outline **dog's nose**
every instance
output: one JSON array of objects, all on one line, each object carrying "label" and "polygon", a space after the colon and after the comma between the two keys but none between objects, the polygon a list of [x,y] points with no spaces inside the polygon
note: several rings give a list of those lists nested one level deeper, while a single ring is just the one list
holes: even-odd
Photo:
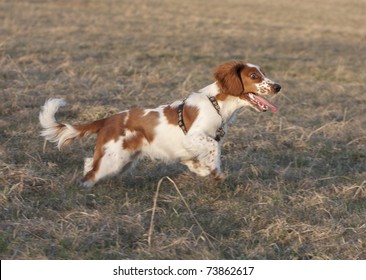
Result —
[{"label": "dog's nose", "polygon": [[281,90],[281,86],[278,84],[274,84],[274,86],[273,87],[275,92],[277,93]]}]

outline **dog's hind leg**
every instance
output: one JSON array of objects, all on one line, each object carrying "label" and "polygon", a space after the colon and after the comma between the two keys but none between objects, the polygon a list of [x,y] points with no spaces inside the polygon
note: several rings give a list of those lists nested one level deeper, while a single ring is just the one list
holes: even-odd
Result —
[{"label": "dog's hind leg", "polygon": [[85,158],[84,161],[84,169],[83,174],[84,176],[90,171],[93,169],[93,158]]},{"label": "dog's hind leg", "polygon": [[101,148],[95,151],[93,159],[89,158],[85,159],[84,170],[84,176],[82,180],[82,185],[85,187],[91,187],[99,180],[105,177],[115,175],[121,171],[125,171],[134,165],[138,158],[138,153],[131,153],[131,151],[122,148],[122,138],[117,141],[112,140],[105,145]]}]

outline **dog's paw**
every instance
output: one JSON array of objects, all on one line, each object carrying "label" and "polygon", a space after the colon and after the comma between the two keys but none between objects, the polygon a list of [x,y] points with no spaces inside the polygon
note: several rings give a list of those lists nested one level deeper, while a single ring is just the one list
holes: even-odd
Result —
[{"label": "dog's paw", "polygon": [[82,180],[80,183],[80,186],[84,188],[92,188],[94,186],[95,182],[90,180],[85,180],[87,181]]},{"label": "dog's paw", "polygon": [[212,175],[215,181],[222,181],[224,180],[226,176],[222,172],[217,170],[216,168],[215,170],[211,172]]}]

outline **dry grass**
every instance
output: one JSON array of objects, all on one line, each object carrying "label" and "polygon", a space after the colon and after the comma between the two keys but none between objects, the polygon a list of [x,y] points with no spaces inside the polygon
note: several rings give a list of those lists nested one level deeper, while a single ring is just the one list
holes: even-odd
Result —
[{"label": "dry grass", "polygon": [[[366,89],[365,85],[366,35],[365,2],[353,0],[297,1],[284,0],[274,1],[179,1],[87,1],[18,1],[0,0],[0,9],[0,255],[1,259],[341,259],[366,259]],[[61,153],[49,144],[42,153],[43,141],[39,136],[38,111],[48,97],[64,97],[70,105],[59,113],[59,118],[68,121],[83,121],[101,117],[126,108],[139,106],[148,107],[172,101],[211,83],[210,71],[214,65],[232,59],[242,59],[261,65],[271,77],[281,83],[283,91],[275,102],[282,112],[277,115],[244,110],[230,129],[223,150],[223,164],[228,176],[225,182],[217,184],[206,178],[198,178],[181,166],[145,161],[131,174],[105,180],[91,190],[79,189],[83,155],[91,153],[93,138],[74,144]],[[154,230],[148,241],[154,194],[159,180],[167,175],[177,184],[194,216],[205,231],[206,237],[169,181],[163,180],[155,210]]]}]

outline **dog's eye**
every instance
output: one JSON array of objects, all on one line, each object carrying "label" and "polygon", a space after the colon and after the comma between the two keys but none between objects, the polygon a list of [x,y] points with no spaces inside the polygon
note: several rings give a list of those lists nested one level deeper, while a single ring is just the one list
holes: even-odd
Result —
[{"label": "dog's eye", "polygon": [[254,73],[253,72],[250,76],[252,80],[253,79],[254,80],[258,78],[258,76]]}]

